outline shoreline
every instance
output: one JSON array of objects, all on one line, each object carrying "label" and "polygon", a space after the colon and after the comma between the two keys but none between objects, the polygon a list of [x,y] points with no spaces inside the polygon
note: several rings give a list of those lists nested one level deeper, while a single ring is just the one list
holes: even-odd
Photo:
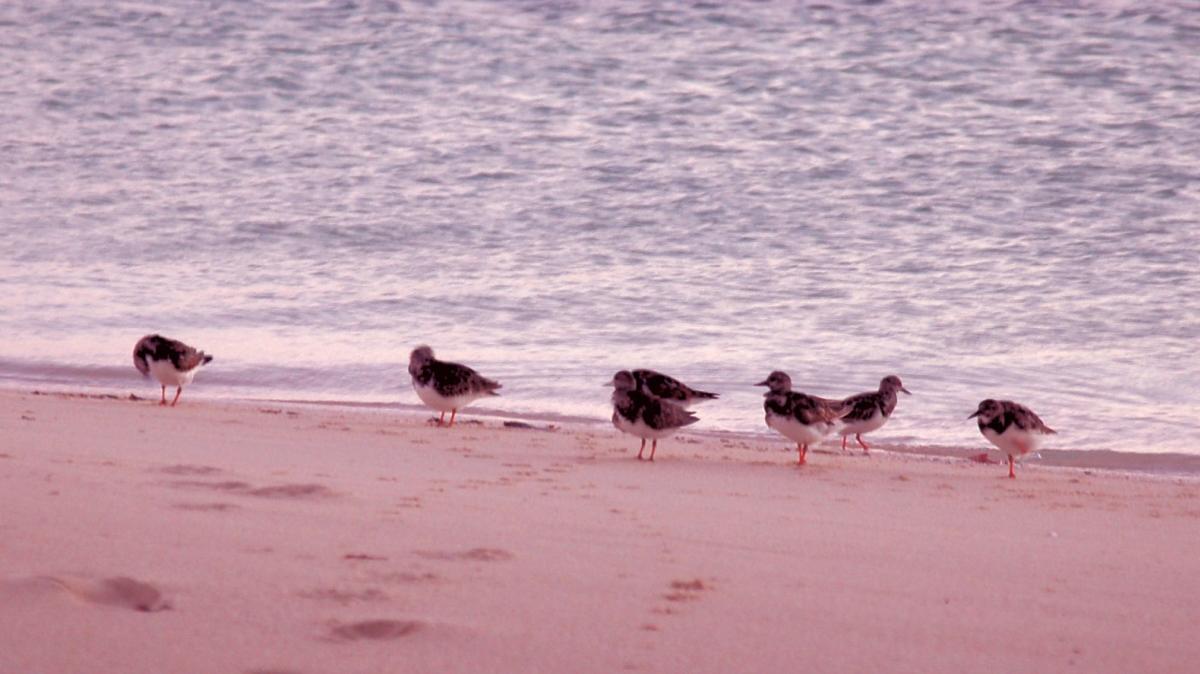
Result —
[{"label": "shoreline", "polygon": [[[989,397],[1008,398],[1027,403],[1062,433],[1047,444],[1052,451],[1097,452],[1200,456],[1200,428],[1191,409],[1182,403],[1188,396],[1181,390],[1164,405],[1129,405],[1116,399],[1090,400],[1078,390],[1049,388],[1032,391],[1018,385],[1017,390],[992,390]],[[223,361],[183,396],[201,395],[213,399],[273,400],[356,406],[385,405],[400,409],[419,404],[402,365],[385,365],[386,375],[373,371],[369,379],[360,365],[332,368],[302,363],[280,369],[258,364],[251,367]],[[903,402],[885,428],[869,436],[897,449],[938,453],[978,447],[980,453],[990,447],[967,417],[980,399],[972,393],[963,398],[962,382],[950,377],[947,387],[937,380],[926,382],[926,390]],[[607,424],[611,411],[607,394],[599,387],[600,375],[583,380],[574,370],[567,382],[541,372],[508,382],[513,386],[497,399],[479,400],[469,409],[479,414],[569,420]],[[141,380],[128,365],[77,365],[0,356],[0,388],[133,393],[150,396],[158,393],[156,382]],[[722,398],[695,407],[702,420],[697,425],[705,432],[760,437],[770,434],[763,423],[761,389],[749,385],[753,378],[731,378],[728,372],[705,383],[710,389],[722,391]],[[1146,470],[1197,472],[1196,465],[1186,461],[1159,460],[1116,461]],[[812,383],[813,391],[834,398],[859,390],[870,390],[871,384]],[[1134,426],[1121,426],[1127,415],[1136,422]],[[1101,465],[1111,465],[1111,458],[1100,458]],[[1073,463],[1052,458],[1051,463]]]},{"label": "shoreline", "polygon": [[[1027,465],[1169,477],[1200,477],[1200,455],[1175,452],[1126,452],[1104,449],[1044,449],[1020,463]],[[408,417],[417,417],[432,414],[428,408],[420,404],[388,402],[224,396],[210,397],[202,394],[191,399],[209,404],[228,404],[249,406],[269,404],[301,408],[389,412]],[[609,430],[619,435],[608,419],[542,412],[513,412],[471,405],[463,411],[460,421],[478,417],[527,423],[544,423],[588,431]],[[991,460],[1003,460],[1002,455],[982,438],[977,446],[911,445],[872,441],[873,453],[969,460],[985,452]],[[79,387],[51,386],[44,389],[29,389],[0,385],[0,391],[25,394],[122,400],[151,400],[133,393],[118,394]],[[772,431],[753,432],[695,429],[684,429],[676,436],[779,444],[786,448],[789,442]],[[857,451],[841,452],[839,439],[831,437],[811,449],[815,454],[857,456]]]}]

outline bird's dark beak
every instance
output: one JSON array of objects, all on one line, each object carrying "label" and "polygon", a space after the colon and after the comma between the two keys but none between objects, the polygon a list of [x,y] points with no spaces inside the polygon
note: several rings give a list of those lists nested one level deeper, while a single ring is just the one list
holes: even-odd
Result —
[{"label": "bird's dark beak", "polygon": [[754,385],[756,386],[769,386],[769,384],[767,380],[765,380],[756,384]]},{"label": "bird's dark beak", "polygon": [[611,381],[601,384],[602,387],[613,387],[615,384]]},{"label": "bird's dark beak", "polygon": [[977,417],[980,413],[978,410],[977,411],[968,416],[967,419],[969,419]]},{"label": "bird's dark beak", "polygon": [[899,390],[905,393],[906,394],[911,395],[911,392],[902,386]]}]

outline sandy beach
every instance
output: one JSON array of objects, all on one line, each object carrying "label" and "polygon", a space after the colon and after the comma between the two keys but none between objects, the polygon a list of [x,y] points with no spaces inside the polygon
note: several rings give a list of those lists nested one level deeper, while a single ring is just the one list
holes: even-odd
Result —
[{"label": "sandy beach", "polygon": [[654,464],[633,460],[638,442],[610,428],[507,428],[501,420],[463,415],[451,430],[430,427],[424,414],[187,399],[174,409],[126,399],[0,391],[0,673],[122,673],[361,674],[387,672],[1194,672],[1200,657],[1194,631],[1200,620],[1200,483],[1196,479],[1032,466],[1010,481],[1004,468],[957,459],[890,454],[840,455],[828,444],[800,469],[784,440],[747,441],[685,434],[661,444]]}]

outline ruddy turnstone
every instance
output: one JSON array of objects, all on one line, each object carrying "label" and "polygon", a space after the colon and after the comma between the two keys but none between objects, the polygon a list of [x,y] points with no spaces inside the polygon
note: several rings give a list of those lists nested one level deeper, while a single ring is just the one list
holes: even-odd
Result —
[{"label": "ruddy turnstone", "polygon": [[881,428],[889,419],[897,404],[897,391],[912,395],[903,385],[899,377],[892,375],[882,379],[877,391],[857,394],[841,400],[841,406],[846,409],[846,414],[842,417],[840,426],[837,431],[842,437],[842,450],[846,451],[847,437],[853,434],[865,454],[869,454],[869,447],[863,440],[861,435]]},{"label": "ruddy turnstone", "polygon": [[698,422],[698,417],[674,402],[658,398],[639,390],[635,376],[629,371],[622,370],[615,374],[610,384],[614,387],[612,399],[614,409],[612,419],[614,426],[624,432],[642,439],[637,459],[642,460],[646,439],[652,440],[652,450],[648,460],[653,461],[656,452],[657,440],[671,435],[680,428]]},{"label": "ruddy turnstone", "polygon": [[832,431],[845,410],[838,401],[827,400],[792,390],[792,383],[789,375],[781,371],[775,371],[756,386],[766,386],[770,389],[764,394],[765,421],[768,426],[790,440],[797,443],[799,465],[805,464],[809,445],[818,442]]},{"label": "ruddy turnstone", "polygon": [[984,437],[1008,456],[1009,478],[1015,478],[1014,462],[1032,452],[1036,451],[1046,436],[1058,432],[1048,427],[1031,409],[1012,401],[987,399],[980,402],[977,410],[967,418],[977,418],[979,428]]},{"label": "ruddy turnstone", "polygon": [[636,385],[637,390],[647,393],[657,398],[674,402],[686,408],[698,403],[718,398],[720,394],[696,390],[691,388],[674,378],[649,369],[635,369],[631,373]]},{"label": "ruddy turnstone", "polygon": [[175,406],[182,392],[182,387],[192,381],[198,369],[212,360],[212,356],[176,340],[170,339],[157,334],[144,336],[136,343],[133,353],[134,365],[143,376],[153,375],[160,383],[162,393],[160,405],[166,405],[165,392],[167,385],[177,386],[177,391],[170,405]]},{"label": "ruddy turnstone", "polygon": [[411,352],[408,370],[412,378],[412,385],[422,402],[441,413],[437,426],[443,425],[446,410],[452,412],[448,427],[453,425],[457,410],[481,397],[499,395],[496,391],[502,385],[484,377],[471,368],[457,363],[437,360],[429,346],[421,345]]}]

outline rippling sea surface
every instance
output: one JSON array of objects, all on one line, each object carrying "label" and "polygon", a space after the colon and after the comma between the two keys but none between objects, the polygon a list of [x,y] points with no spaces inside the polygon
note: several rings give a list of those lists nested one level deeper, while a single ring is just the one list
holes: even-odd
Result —
[{"label": "rippling sea surface", "polygon": [[493,410],[608,417],[606,382],[616,369],[648,365],[724,396],[697,409],[704,429],[763,431],[759,382],[772,368],[788,370],[801,390],[832,397],[868,390],[893,372],[913,391],[876,439],[886,445],[985,445],[968,415],[985,396],[1024,401],[1060,432],[1056,448],[1200,452],[1200,7],[1196,3],[766,2],[40,2],[18,0],[0,5],[0,377],[26,389],[47,384],[158,394],[131,366],[136,339],[155,330],[199,346],[217,357],[185,394],[417,403],[405,369],[409,350],[422,342],[505,383]]}]

